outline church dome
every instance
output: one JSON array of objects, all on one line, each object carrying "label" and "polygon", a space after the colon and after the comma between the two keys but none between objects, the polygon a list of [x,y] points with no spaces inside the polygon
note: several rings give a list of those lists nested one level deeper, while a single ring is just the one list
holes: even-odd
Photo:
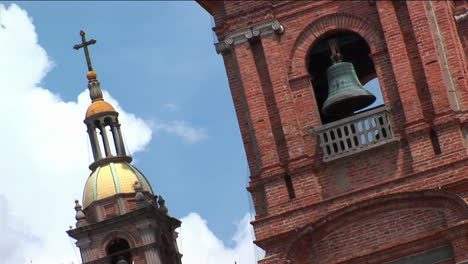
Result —
[{"label": "church dome", "polygon": [[116,112],[113,106],[107,102],[103,100],[96,100],[98,101],[94,101],[88,108],[86,112],[86,118],[99,113],[108,112]]},{"label": "church dome", "polygon": [[84,208],[88,207],[92,202],[106,198],[121,193],[135,193],[134,185],[137,180],[140,184],[143,191],[147,191],[152,194],[154,194],[148,181],[140,171],[129,163],[125,162],[111,162],[104,165],[97,167],[91,174],[87,180],[83,194],[83,204]]}]

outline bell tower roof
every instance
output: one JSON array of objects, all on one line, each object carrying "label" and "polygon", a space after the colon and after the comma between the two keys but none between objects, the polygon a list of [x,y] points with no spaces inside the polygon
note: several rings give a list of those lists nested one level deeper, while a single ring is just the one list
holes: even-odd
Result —
[{"label": "bell tower roof", "polygon": [[109,103],[103,100],[98,101],[92,102],[92,103],[88,108],[86,112],[86,118],[88,118],[94,115],[106,112],[116,112],[116,111],[113,106]]}]

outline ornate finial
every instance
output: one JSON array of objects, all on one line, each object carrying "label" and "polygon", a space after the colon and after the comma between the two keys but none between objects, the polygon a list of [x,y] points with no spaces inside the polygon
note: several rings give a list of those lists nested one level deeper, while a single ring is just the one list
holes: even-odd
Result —
[{"label": "ornate finial", "polygon": [[86,225],[87,225],[86,217],[83,211],[82,212],[82,207],[78,200],[75,200],[75,209],[76,213],[75,218],[77,220],[76,227],[80,227]]},{"label": "ornate finial", "polygon": [[86,41],[85,33],[84,31],[80,31],[80,34],[82,39],[82,43],[80,44],[75,44],[73,48],[77,50],[81,48],[84,48],[85,57],[87,62],[88,69],[91,73],[93,71],[92,66],[92,65],[89,53],[88,46],[96,43],[96,40],[92,39],[90,41]]},{"label": "ornate finial", "polygon": [[165,214],[169,213],[168,212],[168,208],[165,205],[165,201],[161,195],[159,195],[158,203],[159,207],[159,210]]},{"label": "ornate finial", "polygon": [[279,35],[284,33],[284,29],[285,30],[283,25],[277,20],[272,23],[272,29],[273,29],[275,33]]},{"label": "ornate finial", "polygon": [[142,191],[142,187],[140,182],[139,181],[135,181],[134,184],[134,189],[136,192],[140,192]]},{"label": "ornate finial", "polygon": [[91,81],[92,80],[96,80],[97,78],[97,73],[94,71],[89,71],[87,74],[87,79]]},{"label": "ornate finial", "polygon": [[135,181],[134,185],[134,189],[136,193],[135,196],[136,204],[137,202],[137,207],[138,209],[149,206],[149,204],[144,194],[142,193],[143,189],[140,182],[139,181]]},{"label": "ornate finial", "polygon": [[88,84],[88,88],[90,92],[90,97],[92,101],[93,102],[97,101],[101,101],[103,100],[103,96],[99,81],[98,81],[95,79],[91,79]]},{"label": "ornate finial", "polygon": [[102,92],[100,88],[100,84],[97,80],[97,74],[92,68],[91,58],[90,58],[88,46],[96,43],[96,40],[92,39],[88,41],[86,41],[85,32],[80,30],[80,34],[82,39],[82,43],[80,44],[76,44],[73,48],[77,50],[81,48],[84,48],[85,58],[86,59],[89,72],[87,73],[87,77],[89,81],[88,87],[90,91],[90,97],[94,103],[95,100],[96,101],[103,100]]}]

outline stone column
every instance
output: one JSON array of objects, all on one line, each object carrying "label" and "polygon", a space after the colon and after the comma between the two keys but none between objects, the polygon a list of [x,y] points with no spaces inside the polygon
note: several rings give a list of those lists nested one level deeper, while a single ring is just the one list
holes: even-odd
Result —
[{"label": "stone column", "polygon": [[102,155],[100,147],[98,137],[97,139],[96,129],[94,126],[90,125],[88,127],[88,133],[90,140],[90,142],[93,153],[94,160],[96,161],[101,158],[102,158]]},{"label": "stone column", "polygon": [[120,197],[117,199],[119,211],[119,215],[123,215],[127,213],[127,212],[125,204],[125,200],[121,197]]},{"label": "stone column", "polygon": [[121,154],[122,156],[126,156],[126,152],[124,143],[122,134],[120,129],[120,125],[118,121],[118,119],[116,119],[116,124],[117,122],[116,129],[116,130],[119,136],[119,143],[121,147]]},{"label": "stone column", "polygon": [[99,129],[100,129],[101,134],[103,141],[106,157],[108,157],[112,156],[111,152],[107,135],[106,126],[101,124]]},{"label": "stone column", "polygon": [[91,241],[88,237],[85,237],[81,238],[75,243],[80,249],[82,261],[82,263],[86,263],[94,260],[94,258],[92,252],[92,248],[90,247]]},{"label": "stone column", "polygon": [[[144,220],[137,223],[137,227],[140,232],[141,237],[143,245],[143,246],[155,243],[156,241],[154,226],[153,227],[152,221],[148,220]],[[156,246],[151,246],[144,249],[146,264],[163,264],[157,248]]]},{"label": "stone column", "polygon": [[113,121],[110,126],[111,126],[112,136],[113,134],[114,143],[116,151],[116,155],[118,156],[122,156],[125,154],[122,154],[122,147],[119,132],[117,128],[118,123],[114,121]]}]

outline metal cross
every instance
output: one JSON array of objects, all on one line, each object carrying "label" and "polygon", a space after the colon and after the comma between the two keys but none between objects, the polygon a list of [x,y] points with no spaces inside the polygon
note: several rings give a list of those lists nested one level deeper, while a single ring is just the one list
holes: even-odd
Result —
[{"label": "metal cross", "polygon": [[82,39],[82,43],[80,44],[74,45],[73,48],[77,50],[81,48],[84,48],[85,56],[87,62],[88,68],[89,71],[93,71],[91,61],[89,54],[88,46],[96,43],[96,40],[92,39],[88,41],[86,41],[85,33],[84,31],[80,31],[80,34]]}]

